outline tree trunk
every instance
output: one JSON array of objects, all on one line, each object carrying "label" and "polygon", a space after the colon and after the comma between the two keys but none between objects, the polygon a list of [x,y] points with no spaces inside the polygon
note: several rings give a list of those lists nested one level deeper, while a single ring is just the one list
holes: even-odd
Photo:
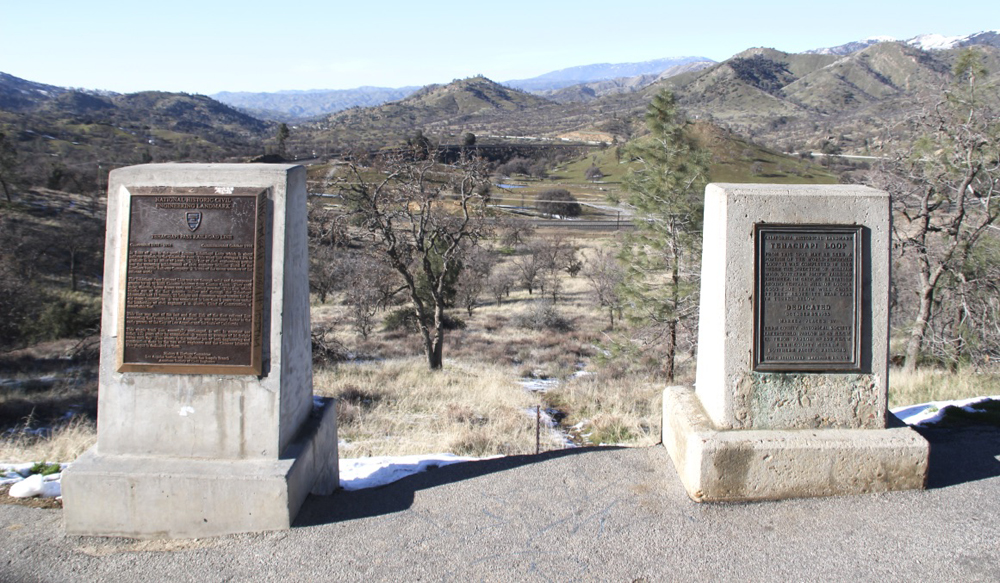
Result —
[{"label": "tree trunk", "polygon": [[435,327],[432,335],[429,329],[425,335],[427,342],[425,343],[427,356],[430,370],[440,370],[443,366],[443,347],[444,339],[443,316],[443,309],[439,302],[434,306],[434,319]]},{"label": "tree trunk", "polygon": [[77,274],[76,263],[77,265],[76,257],[77,253],[75,249],[70,250],[70,267],[71,289],[72,293],[77,291]]},{"label": "tree trunk", "polygon": [[674,243],[671,247],[672,251],[671,266],[671,311],[670,320],[668,325],[669,337],[668,356],[666,373],[667,381],[673,383],[675,376],[675,364],[677,332],[679,313],[680,300],[679,257],[677,250],[676,238]]},{"label": "tree trunk", "polygon": [[443,368],[443,334],[438,333],[434,341],[432,350],[428,355],[428,361],[430,370],[439,370]]},{"label": "tree trunk", "polygon": [[931,314],[933,302],[933,287],[925,284],[921,292],[920,307],[907,344],[904,365],[904,372],[911,373],[916,370],[917,364],[921,350],[923,340]]},{"label": "tree trunk", "polygon": [[665,364],[665,372],[666,380],[671,383],[675,380],[676,336],[677,338],[677,320],[671,320],[668,325],[668,343],[667,356]]}]

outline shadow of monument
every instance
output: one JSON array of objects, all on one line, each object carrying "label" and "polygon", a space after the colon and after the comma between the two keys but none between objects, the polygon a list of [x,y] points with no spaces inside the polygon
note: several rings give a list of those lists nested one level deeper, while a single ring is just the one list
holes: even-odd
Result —
[{"label": "shadow of monument", "polygon": [[518,455],[477,461],[457,463],[418,473],[381,487],[350,491],[340,490],[329,496],[308,496],[292,527],[314,526],[406,511],[412,505],[416,491],[474,478],[563,457],[623,448],[612,446],[601,447],[574,448],[546,452],[536,455]]},{"label": "shadow of monument", "polygon": [[1000,476],[1000,427],[985,425],[975,425],[951,428],[914,427],[930,443],[929,464],[927,488],[942,488],[968,482]]}]

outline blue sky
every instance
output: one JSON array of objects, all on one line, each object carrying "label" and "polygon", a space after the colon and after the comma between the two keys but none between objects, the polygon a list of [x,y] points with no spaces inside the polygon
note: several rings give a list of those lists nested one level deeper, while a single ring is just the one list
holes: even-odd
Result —
[{"label": "blue sky", "polygon": [[394,87],[438,83],[481,74],[497,81],[531,77],[553,70],[584,64],[631,62],[688,54],[723,60],[749,47],[766,46],[789,52],[832,46],[880,34],[903,39],[926,33],[961,35],[1000,28],[1000,5],[992,0],[807,2],[803,0],[757,3],[745,0],[688,2],[637,0],[622,2],[515,0],[492,2],[443,0],[434,2],[281,0],[130,2],[107,0],[0,0],[0,71],[34,81],[62,86],[129,92],[149,89],[211,94],[220,91],[271,91],[297,89],[341,89],[368,85]]}]

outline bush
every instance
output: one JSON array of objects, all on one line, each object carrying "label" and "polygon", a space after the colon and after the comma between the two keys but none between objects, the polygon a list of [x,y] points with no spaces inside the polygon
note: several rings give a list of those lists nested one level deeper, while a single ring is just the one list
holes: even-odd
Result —
[{"label": "bush", "polygon": [[31,334],[36,340],[41,341],[84,336],[94,333],[98,330],[101,316],[101,308],[100,299],[87,296],[83,294],[67,292],[56,295],[48,300],[40,312]]},{"label": "bush", "polygon": [[599,180],[605,176],[603,172],[595,165],[591,165],[585,172],[585,176],[588,180],[595,181]]},{"label": "bush", "polygon": [[572,194],[566,189],[557,188],[555,189],[547,189],[541,192],[538,196],[538,201],[535,206],[539,211],[549,215],[558,215],[566,217],[572,217],[579,216],[582,211],[581,206]]},{"label": "bush", "polygon": [[553,303],[547,300],[536,300],[528,309],[516,315],[511,319],[511,323],[516,327],[540,331],[547,330],[564,332],[572,329],[572,323],[561,315]]}]

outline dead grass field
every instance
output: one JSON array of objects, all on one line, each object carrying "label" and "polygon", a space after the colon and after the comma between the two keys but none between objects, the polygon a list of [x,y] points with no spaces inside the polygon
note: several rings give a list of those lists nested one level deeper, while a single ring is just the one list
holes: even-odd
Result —
[{"label": "dead grass field", "polygon": [[907,374],[901,368],[892,368],[889,377],[889,408],[935,401],[961,399],[983,396],[991,396],[1000,395],[1000,374],[964,369],[954,372],[941,369],[923,368]]},{"label": "dead grass field", "polygon": [[[314,323],[329,330],[327,337],[344,347],[357,361],[317,367],[313,383],[317,393],[340,398],[338,417],[344,457],[442,452],[470,455],[529,453],[535,451],[536,404],[561,421],[559,430],[577,444],[651,445],[660,442],[660,385],[641,372],[605,360],[603,346],[609,338],[607,314],[598,306],[585,275],[562,273],[557,301],[551,307],[566,326],[540,329],[517,327],[521,316],[552,300],[537,290],[514,289],[499,305],[484,295],[471,315],[457,311],[466,328],[447,332],[443,371],[428,372],[417,335],[380,330],[364,341],[351,330],[347,307],[336,296],[313,306]],[[614,237],[588,234],[569,240],[577,250],[577,257],[586,263],[597,247],[610,245]],[[555,381],[546,392],[529,392],[518,382],[525,379],[549,379]],[[564,438],[542,427],[542,450],[564,447]],[[513,259],[507,256],[497,268],[504,269]]]},{"label": "dead grass field", "polygon": [[[660,442],[661,394],[665,383],[650,374],[649,363],[625,362],[608,358],[605,349],[613,331],[608,330],[607,314],[597,304],[584,275],[560,274],[562,289],[554,309],[567,326],[557,329],[530,329],[515,325],[521,315],[538,308],[542,294],[515,288],[499,305],[484,295],[470,317],[463,310],[454,312],[465,321],[465,329],[448,331],[443,371],[429,372],[417,334],[385,331],[380,327],[365,341],[352,330],[347,308],[336,294],[321,305],[314,297],[313,326],[327,330],[327,337],[342,347],[349,360],[314,366],[315,393],[339,398],[338,415],[342,458],[448,452],[477,456],[534,453],[537,405],[561,421],[557,432],[542,426],[541,450],[565,447],[566,438],[579,445],[615,444],[647,447]],[[28,352],[7,361],[19,363],[5,367],[4,378],[28,380],[14,388],[9,384],[0,393],[0,461],[71,461],[95,442],[96,383],[94,363],[45,386],[31,380],[57,373],[58,359]],[[994,374],[923,369],[909,376],[894,368],[890,377],[889,407],[930,401],[1000,394],[1000,378]],[[615,246],[614,236],[586,233],[570,239],[585,263],[599,247]],[[685,354],[679,365],[677,384],[693,383],[695,358]],[[544,393],[528,391],[519,382],[526,379],[555,380]],[[44,425],[52,431],[30,431]]]}]

